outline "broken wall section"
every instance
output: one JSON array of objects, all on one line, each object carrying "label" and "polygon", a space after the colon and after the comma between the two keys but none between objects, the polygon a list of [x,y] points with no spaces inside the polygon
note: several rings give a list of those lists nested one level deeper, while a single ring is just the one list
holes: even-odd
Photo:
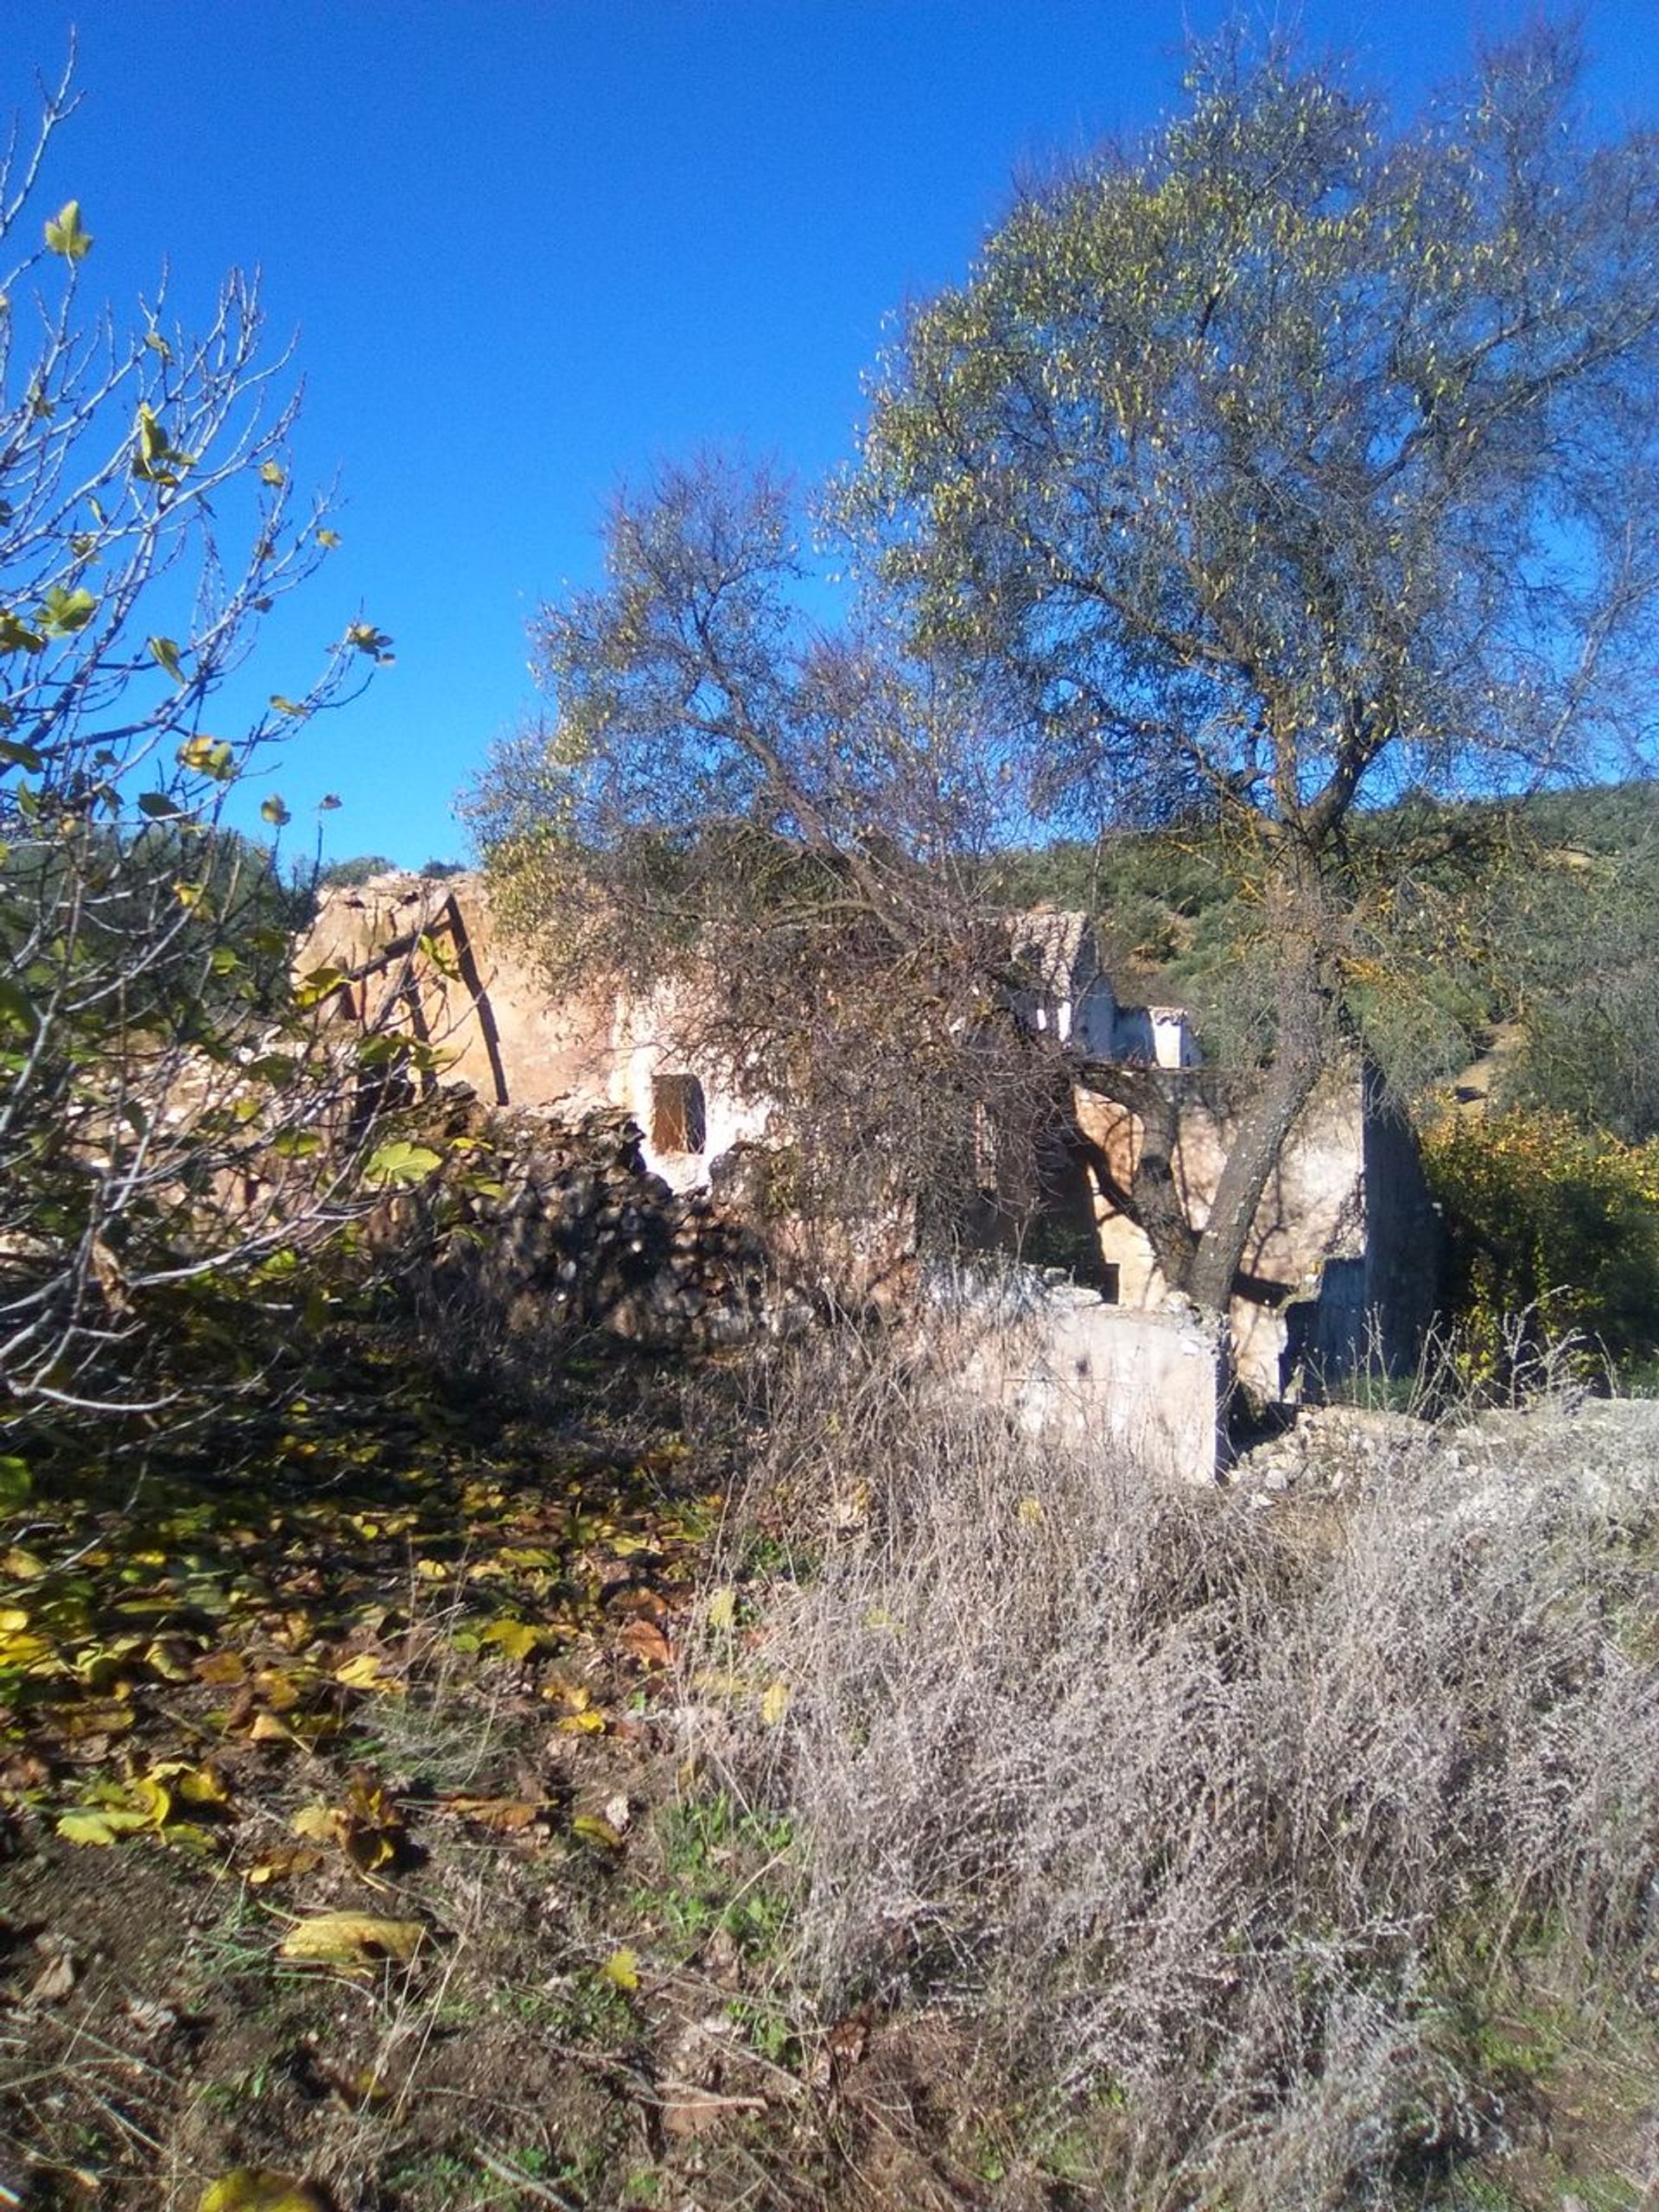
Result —
[{"label": "broken wall section", "polygon": [[390,1230],[426,1247],[426,1293],[456,1330],[472,1330],[480,1341],[494,1332],[531,1345],[570,1329],[589,1329],[647,1349],[705,1348],[792,1332],[811,1319],[811,1306],[779,1281],[754,1230],[706,1193],[678,1194],[645,1166],[639,1127],[616,1109],[595,1109],[569,1121],[543,1112],[493,1113],[461,1099],[448,1105],[435,1138],[445,1147],[446,1166],[431,1191],[397,1203],[404,1216]]}]

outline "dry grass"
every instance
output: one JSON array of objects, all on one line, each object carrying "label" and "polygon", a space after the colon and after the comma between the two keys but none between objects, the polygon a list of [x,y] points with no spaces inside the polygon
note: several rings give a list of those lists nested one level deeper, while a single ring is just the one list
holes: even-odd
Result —
[{"label": "dry grass", "polygon": [[1295,1512],[1254,1513],[1229,1494],[1160,1488],[1127,1467],[1037,1448],[848,1339],[791,1357],[772,1376],[751,1514],[816,1523],[817,1554],[771,1592],[766,1664],[792,1685],[789,1721],[728,1750],[732,1766],[791,1817],[805,1857],[794,1955],[800,1986],[831,2014],[858,2000],[950,2010],[1039,2116],[1033,2140],[1066,2139],[1090,2184],[1128,2207],[1226,2206],[1236,2212],[1421,2202],[1459,2159],[1521,2124],[1513,2053],[1497,2054],[1489,2021],[1544,1970],[1580,2030],[1651,1996],[1659,1948],[1659,1700],[1649,1455],[1563,1414],[1515,1422],[1451,1457],[1435,1436],[1312,1531]]}]

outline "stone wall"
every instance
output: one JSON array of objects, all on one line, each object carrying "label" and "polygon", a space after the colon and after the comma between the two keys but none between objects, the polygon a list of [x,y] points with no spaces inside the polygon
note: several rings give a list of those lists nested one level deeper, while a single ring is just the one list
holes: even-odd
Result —
[{"label": "stone wall", "polygon": [[399,1205],[416,1211],[430,1236],[429,1286],[440,1306],[455,1315],[456,1325],[537,1335],[563,1326],[593,1329],[645,1347],[711,1346],[791,1330],[810,1319],[810,1306],[777,1280],[760,1240],[745,1222],[705,1193],[679,1194],[645,1166],[639,1127],[618,1109],[594,1109],[569,1121],[543,1111],[489,1112],[463,1101],[448,1103],[437,1135],[448,1161],[435,1192]]},{"label": "stone wall", "polygon": [[1166,1479],[1210,1484],[1216,1478],[1220,1443],[1219,1365],[1215,1335],[1180,1301],[1158,1310],[1135,1311],[1109,1305],[1088,1288],[1031,1268],[930,1269],[922,1283],[930,1351],[957,1389],[1004,1413],[1027,1433],[1074,1448],[1082,1447]]},{"label": "stone wall", "polygon": [[[1234,1301],[1230,1316],[1239,1379],[1257,1395],[1270,1399],[1299,1387],[1298,1374],[1338,1376],[1375,1352],[1391,1370],[1412,1364],[1434,1306],[1439,1283],[1440,1232],[1409,1126],[1392,1107],[1374,1070],[1362,1068],[1326,1078],[1298,1122],[1263,1193],[1243,1260],[1244,1290]],[[1184,1077],[1174,1174],[1189,1220],[1203,1227],[1232,1140],[1237,1119],[1224,1082],[1199,1070]],[[1092,1206],[1102,1256],[1116,1271],[1116,1297],[1124,1306],[1147,1310],[1160,1306],[1168,1290],[1144,1233],[1096,1190]],[[1105,1154],[1118,1183],[1128,1185],[1141,1138],[1141,1124],[1128,1109],[1079,1087],[1077,1120],[1086,1137]]]}]

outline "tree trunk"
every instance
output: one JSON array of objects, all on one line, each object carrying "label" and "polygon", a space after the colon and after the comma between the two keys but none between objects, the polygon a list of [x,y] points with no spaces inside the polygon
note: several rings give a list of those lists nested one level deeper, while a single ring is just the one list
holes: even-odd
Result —
[{"label": "tree trunk", "polygon": [[1262,1195],[1326,1060],[1331,992],[1316,935],[1305,925],[1288,939],[1278,983],[1278,1034],[1274,1064],[1262,1087],[1245,1111],[1224,1162],[1208,1220],[1199,1236],[1185,1288],[1201,1311],[1225,1319]]}]

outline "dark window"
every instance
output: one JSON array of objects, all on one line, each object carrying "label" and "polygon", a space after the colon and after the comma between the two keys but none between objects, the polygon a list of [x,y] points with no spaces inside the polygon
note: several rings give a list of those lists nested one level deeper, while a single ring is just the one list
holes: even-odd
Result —
[{"label": "dark window", "polygon": [[652,1080],[651,1145],[661,1154],[701,1154],[707,1147],[706,1105],[702,1084],[694,1075],[677,1073],[656,1076]]}]

